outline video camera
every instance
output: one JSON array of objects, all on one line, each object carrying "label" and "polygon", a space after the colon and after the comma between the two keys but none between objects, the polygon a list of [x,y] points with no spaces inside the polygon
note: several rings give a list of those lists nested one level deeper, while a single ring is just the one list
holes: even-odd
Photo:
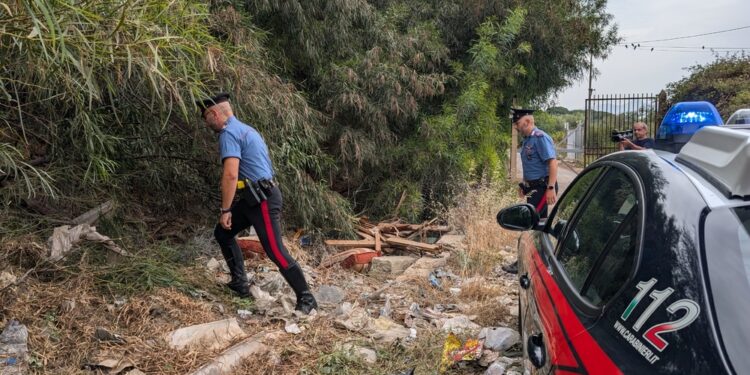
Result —
[{"label": "video camera", "polygon": [[614,142],[620,142],[626,139],[633,139],[633,131],[634,130],[630,129],[624,131],[612,130],[611,135],[611,141]]}]

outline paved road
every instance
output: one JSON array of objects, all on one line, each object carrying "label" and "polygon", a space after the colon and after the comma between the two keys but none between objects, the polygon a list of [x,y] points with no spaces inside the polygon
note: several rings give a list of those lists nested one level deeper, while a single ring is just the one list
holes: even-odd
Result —
[{"label": "paved road", "polygon": [[[581,170],[582,169],[575,168],[570,165],[570,163],[565,163],[558,161],[558,183],[559,189],[557,197],[560,198],[562,194],[567,188]],[[517,158],[518,172],[516,180],[521,181],[523,174],[520,153],[517,153]],[[550,205],[548,208],[550,214],[555,205]]]},{"label": "paved road", "polygon": [[[569,184],[570,184],[580,171],[580,169],[574,168],[568,163],[558,162],[558,180],[559,190],[558,197],[566,190]],[[517,153],[517,159],[518,171],[516,180],[522,180],[523,172],[521,160],[520,153]]]}]

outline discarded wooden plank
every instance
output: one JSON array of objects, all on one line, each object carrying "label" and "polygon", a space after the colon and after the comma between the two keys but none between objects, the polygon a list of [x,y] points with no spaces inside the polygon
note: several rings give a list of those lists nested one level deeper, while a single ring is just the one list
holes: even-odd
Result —
[{"label": "discarded wooden plank", "polygon": [[430,232],[446,233],[451,231],[452,227],[449,225],[432,225],[430,226],[426,226],[424,229],[425,231]]},{"label": "discarded wooden plank", "polygon": [[375,250],[378,254],[382,254],[381,243],[381,238],[379,228],[375,228],[374,231],[375,239],[374,237],[375,243]]},{"label": "discarded wooden plank", "polygon": [[369,234],[366,232],[359,230],[358,229],[357,234],[360,235],[363,239],[368,240],[373,240],[375,239],[373,235]]},{"label": "discarded wooden plank", "polygon": [[349,248],[374,248],[375,244],[374,238],[373,240],[325,240],[325,245],[330,246],[337,247],[342,249]]},{"label": "discarded wooden plank", "polygon": [[374,250],[367,248],[354,248],[337,253],[330,256],[322,260],[318,267],[319,268],[327,268],[348,258],[348,256],[370,252]]},{"label": "discarded wooden plank", "polygon": [[420,250],[431,252],[436,252],[440,250],[442,246],[438,245],[428,244],[409,240],[393,236],[386,236],[384,241],[393,246],[406,247],[411,247],[416,248]]}]

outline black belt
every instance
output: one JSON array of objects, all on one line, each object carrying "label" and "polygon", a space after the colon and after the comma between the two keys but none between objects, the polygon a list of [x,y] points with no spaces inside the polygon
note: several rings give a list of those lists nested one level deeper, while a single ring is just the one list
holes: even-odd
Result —
[{"label": "black belt", "polygon": [[546,187],[547,185],[548,180],[548,176],[539,179],[531,180],[524,180],[523,184],[529,187]]},{"label": "black belt", "polygon": [[[265,189],[269,190],[273,188],[274,187],[278,186],[278,184],[273,178],[271,179],[262,179],[257,182],[258,185]],[[245,189],[247,186],[246,180],[238,180],[237,183],[237,189],[240,190]]]}]

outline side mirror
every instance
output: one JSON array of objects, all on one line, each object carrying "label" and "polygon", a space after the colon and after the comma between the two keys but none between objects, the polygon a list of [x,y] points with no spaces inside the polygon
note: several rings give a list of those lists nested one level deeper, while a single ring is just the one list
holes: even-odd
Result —
[{"label": "side mirror", "polygon": [[499,211],[497,215],[497,222],[501,227],[509,230],[520,231],[528,230],[535,227],[538,223],[540,219],[538,214],[535,209],[531,204],[525,203],[507,207]]}]

